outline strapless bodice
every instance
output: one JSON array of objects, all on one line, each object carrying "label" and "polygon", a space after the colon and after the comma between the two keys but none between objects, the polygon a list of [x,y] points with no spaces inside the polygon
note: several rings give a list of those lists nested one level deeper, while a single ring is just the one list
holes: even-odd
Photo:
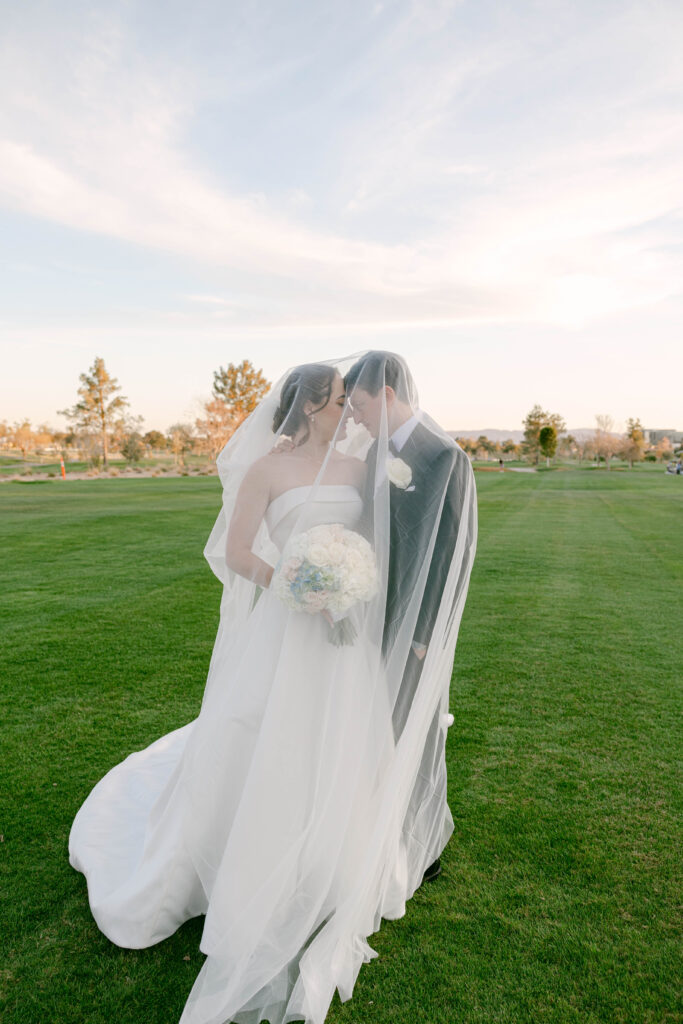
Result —
[{"label": "strapless bodice", "polygon": [[281,551],[295,528],[297,533],[321,524],[332,523],[340,523],[349,529],[354,529],[360,520],[362,509],[362,499],[357,489],[351,484],[317,484],[314,501],[307,501],[314,485],[303,485],[288,489],[273,499],[266,510],[264,518],[272,541]]}]

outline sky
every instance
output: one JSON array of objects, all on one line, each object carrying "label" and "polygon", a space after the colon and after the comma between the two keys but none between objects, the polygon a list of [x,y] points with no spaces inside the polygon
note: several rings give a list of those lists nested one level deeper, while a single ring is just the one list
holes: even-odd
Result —
[{"label": "sky", "polygon": [[683,6],[679,0],[461,0],[315,0],[242,0],[53,2],[0,0],[0,419],[65,425],[57,411],[75,403],[79,375],[100,355],[148,430],[195,418],[219,367],[249,359],[273,382],[295,364],[381,347],[404,355],[414,374],[422,406],[447,429],[517,429],[534,402],[562,415],[570,428],[591,427],[597,413],[612,415],[617,430],[633,415],[647,427],[683,428],[683,61]]}]

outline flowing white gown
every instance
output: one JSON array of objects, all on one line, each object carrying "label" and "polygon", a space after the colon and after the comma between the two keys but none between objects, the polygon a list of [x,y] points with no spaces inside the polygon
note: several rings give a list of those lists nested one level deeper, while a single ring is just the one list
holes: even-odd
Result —
[{"label": "flowing white gown", "polygon": [[[261,593],[242,631],[219,630],[200,716],[117,765],[94,787],[74,819],[69,842],[70,863],[86,876],[91,909],[100,930],[119,946],[141,949],[165,939],[190,917],[206,914],[200,949],[208,955],[181,1017],[183,1024],[304,1020],[322,1024],[335,988],[348,999],[361,964],[377,955],[363,939],[378,927],[377,917],[401,917],[407,897],[405,851],[399,837],[379,876],[380,890],[361,895],[367,906],[365,929],[359,934],[356,915],[343,926],[338,912],[355,892],[368,839],[376,819],[375,790],[396,749],[380,658],[362,639],[341,649],[330,644],[323,616],[289,612],[269,589]],[[305,526],[334,522],[355,528],[363,507],[357,490],[349,484],[323,484],[309,501],[310,487],[294,487],[273,500],[264,516],[271,539],[282,550],[304,501],[312,518]],[[437,850],[425,851],[426,858],[440,853],[453,827],[449,812]]]}]

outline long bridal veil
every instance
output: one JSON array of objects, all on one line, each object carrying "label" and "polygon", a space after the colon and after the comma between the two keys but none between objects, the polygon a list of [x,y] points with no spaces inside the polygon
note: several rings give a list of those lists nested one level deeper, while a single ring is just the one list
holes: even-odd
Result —
[{"label": "long bridal veil", "polygon": [[[200,947],[207,956],[181,1017],[184,1024],[285,1024],[289,1021],[323,1024],[336,988],[342,1000],[350,998],[361,965],[377,955],[367,941],[385,918],[401,917],[426,868],[440,855],[454,828],[446,797],[445,747],[453,657],[476,543],[476,498],[470,461],[454,441],[419,406],[416,389],[404,360],[390,353],[367,352],[297,368],[284,374],[232,437],[217,459],[224,499],[204,554],[223,585],[219,626],[200,712],[195,721],[134,756],[158,776],[153,786],[136,788],[135,800],[148,802],[138,840],[131,839],[120,878],[104,846],[84,854],[87,814],[72,834],[72,863],[86,873],[97,924],[121,945],[147,945],[162,939],[195,913],[207,914]],[[318,459],[307,457],[321,422],[334,425]],[[235,553],[233,540],[238,531],[250,541],[248,555]]]}]

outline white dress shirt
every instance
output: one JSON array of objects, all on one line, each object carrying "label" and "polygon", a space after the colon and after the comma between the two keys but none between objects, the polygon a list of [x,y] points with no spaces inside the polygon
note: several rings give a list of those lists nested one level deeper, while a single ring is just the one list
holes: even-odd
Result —
[{"label": "white dress shirt", "polygon": [[414,414],[393,432],[389,439],[395,448],[399,453],[415,427],[419,421],[419,414]]},{"label": "white dress shirt", "polygon": [[[389,439],[398,454],[407,441],[416,425],[419,423],[419,410],[418,413],[413,415],[394,431]],[[424,657],[428,646],[413,640],[412,647],[415,653],[420,659]]]}]

